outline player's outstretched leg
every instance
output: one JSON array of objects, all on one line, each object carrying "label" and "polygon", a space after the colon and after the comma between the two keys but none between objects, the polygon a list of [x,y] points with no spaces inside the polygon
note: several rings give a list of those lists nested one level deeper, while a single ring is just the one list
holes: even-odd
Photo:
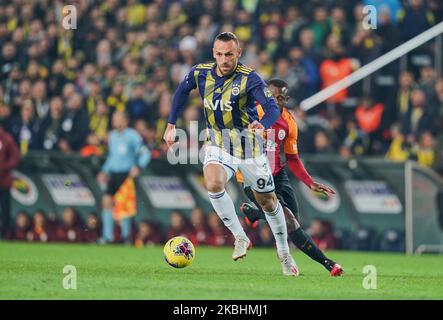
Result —
[{"label": "player's outstretched leg", "polygon": [[[289,239],[293,242],[295,246],[315,261],[319,262],[321,264],[330,272],[331,276],[341,276],[344,272],[342,267],[338,264],[325,256],[312,239],[301,227],[291,210],[285,206],[283,206],[287,227]],[[244,189],[246,196],[254,203],[243,203],[240,208],[242,212],[252,224],[261,219],[266,219],[265,215],[261,209],[257,207],[259,205],[254,198],[253,192],[249,186]],[[295,203],[293,207],[297,208]]]},{"label": "player's outstretched leg", "polygon": [[256,222],[261,219],[266,219],[264,214],[263,211],[252,204],[251,204],[247,202],[246,203],[242,203],[240,207],[240,211],[244,214],[247,220],[246,220],[249,225],[253,225]]},{"label": "player's outstretched leg", "polygon": [[265,220],[266,218],[264,213],[261,208],[260,204],[256,201],[254,194],[251,188],[252,187],[244,187],[244,191],[250,201],[252,201],[252,204],[247,202],[241,204],[240,209],[241,212],[245,215],[247,224],[253,226],[255,222],[256,222],[261,219]]},{"label": "player's outstretched leg", "polygon": [[287,231],[287,227],[284,214],[283,209],[274,192],[268,193],[255,193],[256,199],[265,214],[265,217],[270,227],[276,241],[277,252],[282,268],[283,274],[290,276],[298,276],[299,272],[298,268],[293,258],[290,253],[289,246],[287,240],[288,236]]},{"label": "player's outstretched leg", "polygon": [[247,255],[247,250],[251,247],[251,242],[247,236],[240,222],[235,210],[234,203],[225,189],[225,185],[227,181],[227,175],[224,168],[220,165],[211,163],[205,166],[204,171],[205,180],[210,200],[214,209],[227,228],[231,231],[235,238],[235,245],[232,257],[235,261]]},{"label": "player's outstretched leg", "polygon": [[298,248],[312,259],[320,263],[330,272],[331,276],[341,276],[344,271],[342,267],[338,264],[332,260],[326,257],[324,253],[320,250],[313,240],[310,235],[305,232],[301,227],[299,223],[292,212],[286,207],[284,207],[284,212],[287,223],[288,233],[290,239],[296,246]]}]

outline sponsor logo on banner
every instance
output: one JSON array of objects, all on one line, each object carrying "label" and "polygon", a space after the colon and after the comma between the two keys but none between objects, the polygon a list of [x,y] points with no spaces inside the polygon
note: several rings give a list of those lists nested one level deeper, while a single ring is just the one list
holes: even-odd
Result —
[{"label": "sponsor logo on banner", "polygon": [[183,184],[180,178],[174,177],[145,176],[140,178],[140,182],[153,206],[157,208],[174,209],[191,209],[195,207],[195,200],[190,192]]},{"label": "sponsor logo on banner", "polygon": [[[199,195],[209,203],[211,203],[210,202],[206,188],[205,189],[204,177],[202,174],[194,173],[188,175],[188,179]],[[237,200],[239,195],[237,190],[234,184],[231,179],[226,185],[225,188],[228,193],[235,204]]]},{"label": "sponsor logo on banner", "polygon": [[12,175],[13,181],[11,190],[11,194],[14,199],[21,204],[26,206],[30,206],[34,205],[37,201],[38,197],[38,190],[33,181],[27,176],[17,171],[13,171]]},{"label": "sponsor logo on banner", "polygon": [[365,180],[361,181],[353,180],[349,180],[345,182],[345,188],[351,199],[357,211],[361,213],[382,214],[400,214],[402,211],[402,205],[397,195],[393,192],[385,181],[379,181]]},{"label": "sponsor logo on banner", "polygon": [[91,191],[83,182],[77,174],[42,174],[42,179],[56,205],[65,206],[95,206],[96,202]]},{"label": "sponsor logo on banner", "polygon": [[337,189],[332,183],[321,178],[313,177],[314,180],[327,185],[331,187],[331,188],[335,190],[336,194],[330,197],[328,197],[321,193],[315,192],[308,188],[305,184],[300,181],[299,183],[301,192],[308,201],[312,206],[312,207],[321,212],[326,213],[334,213],[340,207],[341,199]]}]

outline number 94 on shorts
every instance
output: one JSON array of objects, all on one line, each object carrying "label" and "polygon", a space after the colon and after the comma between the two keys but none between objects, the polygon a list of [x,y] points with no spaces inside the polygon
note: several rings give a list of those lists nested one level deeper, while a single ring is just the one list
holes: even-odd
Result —
[{"label": "number 94 on shorts", "polygon": [[205,154],[204,166],[210,163],[217,163],[223,166],[227,174],[227,181],[238,171],[242,172],[244,185],[249,186],[255,191],[261,193],[267,193],[275,190],[272,172],[269,165],[268,159],[264,153],[257,157],[245,159],[240,159],[233,156],[220,148],[213,146],[207,146]]}]

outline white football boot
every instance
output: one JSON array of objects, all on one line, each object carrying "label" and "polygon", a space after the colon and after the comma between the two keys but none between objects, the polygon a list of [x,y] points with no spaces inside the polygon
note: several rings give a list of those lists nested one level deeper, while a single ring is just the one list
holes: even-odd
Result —
[{"label": "white football boot", "polygon": [[235,239],[235,245],[232,257],[235,261],[246,256],[247,252],[247,250],[251,248],[252,244],[248,237],[241,236],[237,236]]},{"label": "white football boot", "polygon": [[298,276],[300,273],[294,259],[293,258],[290,253],[283,253],[282,255],[278,254],[279,259],[282,267],[283,274],[286,276]]}]

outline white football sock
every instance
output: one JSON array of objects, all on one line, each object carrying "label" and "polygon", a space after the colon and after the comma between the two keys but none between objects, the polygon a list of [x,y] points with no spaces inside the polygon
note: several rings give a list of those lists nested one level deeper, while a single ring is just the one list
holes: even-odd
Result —
[{"label": "white football sock", "polygon": [[240,222],[235,210],[234,204],[231,198],[227,192],[224,190],[218,193],[214,193],[208,192],[209,197],[213,207],[222,221],[235,237],[240,236],[246,237],[246,234]]},{"label": "white football sock", "polygon": [[266,219],[271,229],[273,234],[276,241],[277,251],[279,254],[286,253],[290,252],[288,243],[287,238],[288,237],[287,232],[287,228],[284,213],[279,201],[276,209],[272,212],[267,212],[263,210],[265,214]]}]

